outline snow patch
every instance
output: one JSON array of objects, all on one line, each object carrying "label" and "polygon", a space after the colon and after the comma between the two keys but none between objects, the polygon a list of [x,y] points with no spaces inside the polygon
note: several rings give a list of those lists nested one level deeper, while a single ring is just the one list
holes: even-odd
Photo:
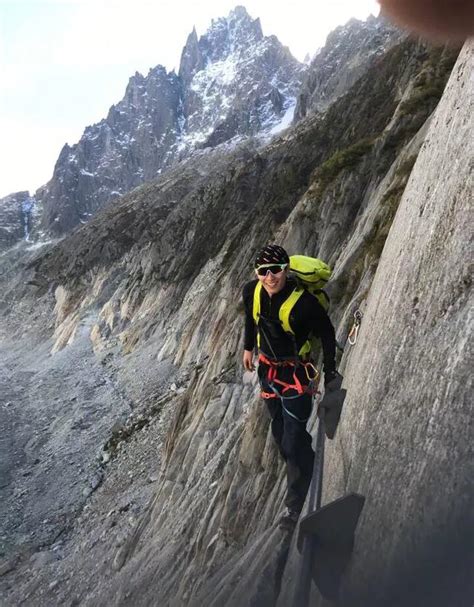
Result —
[{"label": "snow patch", "polygon": [[26,250],[31,251],[31,250],[35,250],[43,247],[53,242],[53,240],[46,240],[42,241],[38,241],[26,247]]},{"label": "snow patch", "polygon": [[290,126],[292,122],[294,115],[296,104],[296,99],[294,99],[288,107],[280,121],[274,125],[272,129],[269,132],[270,135],[275,135],[279,133]]}]

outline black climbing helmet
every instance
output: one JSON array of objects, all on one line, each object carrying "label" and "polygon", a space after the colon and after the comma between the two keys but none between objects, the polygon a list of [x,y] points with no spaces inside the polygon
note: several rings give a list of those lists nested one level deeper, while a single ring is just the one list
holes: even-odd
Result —
[{"label": "black climbing helmet", "polygon": [[262,265],[267,264],[289,264],[289,257],[284,248],[278,245],[269,244],[259,251],[256,257],[255,262],[255,268]]}]

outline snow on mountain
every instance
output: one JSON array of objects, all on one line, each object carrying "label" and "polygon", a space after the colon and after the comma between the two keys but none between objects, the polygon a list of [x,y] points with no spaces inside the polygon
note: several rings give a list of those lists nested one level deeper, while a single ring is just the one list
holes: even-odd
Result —
[{"label": "snow on mountain", "polygon": [[[106,118],[86,128],[78,144],[64,146],[56,163],[52,179],[36,192],[37,208],[41,213],[41,227],[51,235],[61,235],[78,225],[88,222],[97,211],[143,183],[157,178],[176,163],[217,146],[231,147],[250,136],[257,136],[264,143],[309,113],[324,110],[334,99],[343,94],[398,36],[395,30],[379,19],[371,18],[366,23],[352,20],[329,35],[326,45],[313,58],[309,66],[298,62],[276,37],[263,35],[259,19],[252,19],[244,7],[238,6],[225,17],[213,20],[207,31],[199,38],[195,28],[189,35],[182,52],[178,74],[158,65],[145,76],[137,72],[130,78],[123,99],[111,107]],[[24,228],[20,213],[15,234],[21,239]]]},{"label": "snow on mountain", "polygon": [[280,122],[294,102],[301,84],[304,68],[274,36],[263,36],[259,19],[251,19],[244,7],[236,7],[227,17],[214,20],[205,34],[199,38],[195,30],[189,35],[181,57],[179,73],[168,72],[160,65],[152,69],[147,76],[136,73],[130,80],[123,99],[111,108],[107,117],[99,123],[86,128],[80,141],[72,147],[65,145],[56,164],[53,178],[44,189],[41,198],[44,208],[43,224],[57,234],[87,221],[98,209],[146,181],[156,178],[172,165],[200,150],[264,131],[269,131]]}]

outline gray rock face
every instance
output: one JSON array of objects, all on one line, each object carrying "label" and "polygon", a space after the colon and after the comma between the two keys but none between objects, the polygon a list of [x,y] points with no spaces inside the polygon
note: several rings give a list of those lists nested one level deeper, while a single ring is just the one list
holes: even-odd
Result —
[{"label": "gray rock face", "polygon": [[[473,524],[472,461],[473,430],[472,425],[472,303],[471,280],[472,245],[468,217],[474,190],[473,164],[474,90],[471,76],[474,65],[474,44],[466,44],[426,136],[386,242],[369,295],[358,342],[343,360],[347,397],[337,439],[329,446],[323,504],[354,490],[366,496],[366,502],[357,531],[355,553],[338,604],[349,607],[367,605],[468,605],[472,597],[470,532]],[[278,605],[287,605],[294,587],[287,577],[288,588]],[[313,604],[326,604],[315,596]]]},{"label": "gray rock face", "polygon": [[365,23],[352,18],[346,25],[337,28],[329,34],[325,45],[312,60],[305,75],[295,110],[295,121],[299,120],[308,114],[326,109],[336,98],[348,91],[352,84],[393,45],[400,39],[403,34],[381,18],[377,18],[370,16]]},{"label": "gray rock face", "polygon": [[367,496],[367,505],[358,531],[357,554],[345,587],[346,605],[367,604],[366,597],[379,602],[400,592],[400,581],[413,588],[402,591],[406,604],[466,604],[472,597],[468,534],[473,525],[472,456],[473,435],[471,402],[472,394],[472,303],[471,278],[472,247],[468,216],[474,192],[473,166],[474,92],[472,73],[474,66],[474,45],[470,42],[462,53],[423,145],[389,235],[369,296],[360,340],[347,365],[349,399],[339,440],[344,446],[344,465],[351,468],[346,478],[341,478],[341,451],[336,447],[328,466],[326,495],[329,500],[340,488],[357,490]]},{"label": "gray rock face", "polygon": [[161,65],[149,71],[147,78],[137,73],[130,80],[123,100],[110,109],[107,119],[86,129],[79,143],[71,147],[66,144],[60,154],[52,179],[39,195],[44,207],[43,225],[54,233],[60,233],[88,220],[104,203],[122,195],[145,181],[155,178],[161,167],[168,163],[170,146],[175,143],[178,126],[178,111],[180,95],[180,81],[174,73],[168,74]]},{"label": "gray rock face", "polygon": [[37,194],[44,207],[43,226],[58,235],[89,219],[100,208],[144,182],[153,180],[174,163],[189,156],[198,148],[212,147],[238,136],[247,136],[272,129],[293,107],[303,68],[274,36],[264,37],[258,20],[252,20],[243,7],[237,7],[227,17],[214,21],[208,31],[199,40],[195,31],[191,33],[183,50],[179,74],[169,73],[161,66],[152,69],[146,77],[137,73],[130,80],[123,100],[111,108],[106,119],[86,129],[80,141],[71,147],[65,145],[57,161],[52,180]]}]

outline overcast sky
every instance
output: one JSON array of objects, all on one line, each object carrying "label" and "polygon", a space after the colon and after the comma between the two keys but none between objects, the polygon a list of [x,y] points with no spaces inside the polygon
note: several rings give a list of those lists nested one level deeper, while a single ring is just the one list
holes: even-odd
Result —
[{"label": "overcast sky", "polygon": [[60,150],[66,142],[72,145],[79,140],[85,127],[106,118],[109,107],[123,97],[129,77],[138,71],[146,75],[151,67],[162,64],[169,70],[178,69],[180,55],[188,34],[195,25],[199,36],[205,32],[212,18],[225,16],[238,4],[244,5],[253,18],[260,17],[264,35],[275,34],[300,61],[322,46],[329,31],[353,17],[364,19],[371,13],[378,14],[376,0],[288,0],[278,3],[273,0],[200,0],[0,0],[0,197],[16,191],[27,190],[31,193],[50,179]]}]

